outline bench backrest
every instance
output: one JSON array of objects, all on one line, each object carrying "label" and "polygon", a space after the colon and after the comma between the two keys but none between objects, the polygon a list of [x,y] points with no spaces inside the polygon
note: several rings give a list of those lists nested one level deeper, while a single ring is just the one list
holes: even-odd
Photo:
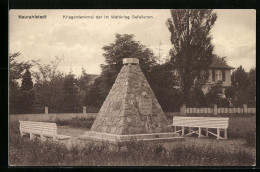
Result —
[{"label": "bench backrest", "polygon": [[177,116],[173,117],[173,124],[171,125],[176,126],[193,127],[210,128],[217,128],[226,129],[228,128],[228,124],[229,118],[213,117],[184,117]]},{"label": "bench backrest", "polygon": [[37,122],[29,121],[19,121],[20,123],[20,130],[23,131],[30,131],[35,132],[42,133],[46,135],[56,135],[57,133],[57,127],[56,123]]}]

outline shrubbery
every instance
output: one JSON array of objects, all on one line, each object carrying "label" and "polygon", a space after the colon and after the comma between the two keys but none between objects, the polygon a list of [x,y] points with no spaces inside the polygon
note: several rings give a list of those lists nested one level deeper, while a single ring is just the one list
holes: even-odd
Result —
[{"label": "shrubbery", "polygon": [[255,158],[248,152],[242,149],[232,151],[228,151],[224,149],[210,146],[193,145],[189,145],[174,143],[173,147],[166,149],[162,144],[150,144],[134,140],[113,145],[104,142],[99,144],[92,142],[88,142],[84,147],[74,146],[69,149],[63,144],[55,142],[47,141],[42,142],[38,139],[30,140],[27,138],[21,138],[19,134],[18,125],[10,124],[9,161],[10,165],[33,166],[173,166],[185,165],[188,166],[198,166],[207,165],[211,166],[222,165],[255,165]]},{"label": "shrubbery", "polygon": [[256,116],[254,115],[250,117],[234,117],[229,119],[228,136],[230,138],[244,138],[246,141],[246,145],[249,146],[255,146],[256,142]]},{"label": "shrubbery", "polygon": [[83,117],[79,118],[77,117],[75,117],[69,120],[60,120],[58,119],[55,121],[58,126],[64,126],[68,125],[72,127],[79,128],[86,128],[90,129],[95,119],[95,118],[92,117],[88,118]]}]

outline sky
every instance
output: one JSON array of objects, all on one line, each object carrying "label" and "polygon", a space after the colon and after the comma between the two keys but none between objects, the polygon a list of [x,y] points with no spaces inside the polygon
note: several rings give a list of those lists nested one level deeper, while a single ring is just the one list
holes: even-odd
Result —
[{"label": "sky", "polygon": [[[168,53],[171,47],[170,37],[170,33],[165,23],[170,16],[170,10],[145,10],[140,10],[10,10],[9,15],[9,53],[21,52],[21,54],[17,59],[18,61],[39,60],[43,64],[49,64],[58,57],[63,59],[59,66],[59,70],[65,73],[69,73],[70,69],[77,76],[81,75],[82,67],[90,74],[100,74],[101,70],[100,65],[105,63],[102,47],[114,42],[116,33],[123,34],[135,34],[135,41],[140,41],[140,43],[153,50],[154,54],[158,56],[160,47],[161,51],[160,54],[162,61],[167,58]],[[256,11],[243,9],[237,10],[227,10],[219,9],[215,11],[218,17],[211,31],[212,38],[212,43],[214,46],[214,53],[221,57],[225,56],[228,64],[235,68],[241,65],[247,71],[256,66]],[[41,19],[26,18],[26,16],[36,16],[45,16]],[[83,16],[86,18],[77,18],[71,19],[71,16]],[[112,19],[111,16],[121,16],[121,18]],[[38,70],[34,66],[31,70]]]}]

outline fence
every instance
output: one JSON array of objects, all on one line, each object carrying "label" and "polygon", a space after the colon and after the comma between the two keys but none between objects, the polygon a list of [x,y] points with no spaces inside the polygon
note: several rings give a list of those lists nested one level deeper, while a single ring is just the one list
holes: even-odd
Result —
[{"label": "fence", "polygon": [[87,107],[83,106],[83,113],[48,113],[48,107],[45,107],[45,109],[44,114],[10,114],[9,116],[9,120],[12,121],[26,120],[40,122],[46,121],[51,122],[49,121],[55,122],[53,121],[59,120],[63,121],[64,120],[68,120],[76,117],[79,118],[88,118],[92,117],[96,118],[96,117],[98,113],[86,113],[86,108]]},{"label": "fence", "polygon": [[80,118],[89,118],[91,117],[96,118],[96,117],[98,113],[60,113],[58,114],[54,113],[52,114],[10,114],[9,116],[9,120],[12,121],[16,121],[23,120],[27,121],[45,122],[43,121],[50,122],[56,122],[54,121],[58,120],[62,121],[71,119],[75,117]]},{"label": "fence", "polygon": [[213,115],[222,114],[241,114],[241,113],[245,114],[249,114],[256,113],[256,108],[247,108],[247,105],[245,104],[244,103],[243,108],[218,108],[215,104],[213,108],[187,108],[185,104],[183,104],[180,109],[180,111],[182,115],[187,114],[215,114]]}]

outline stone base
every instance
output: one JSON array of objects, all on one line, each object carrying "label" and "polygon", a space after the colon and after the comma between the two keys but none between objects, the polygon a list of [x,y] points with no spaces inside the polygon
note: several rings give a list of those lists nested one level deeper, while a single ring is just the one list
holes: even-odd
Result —
[{"label": "stone base", "polygon": [[142,141],[165,141],[172,141],[183,140],[184,138],[185,137],[180,137],[178,133],[159,133],[143,134],[125,135],[120,135],[105,133],[90,131],[85,132],[85,135],[80,136],[79,140],[80,139],[83,140],[102,141],[115,142],[113,143],[120,142],[133,140]]}]

